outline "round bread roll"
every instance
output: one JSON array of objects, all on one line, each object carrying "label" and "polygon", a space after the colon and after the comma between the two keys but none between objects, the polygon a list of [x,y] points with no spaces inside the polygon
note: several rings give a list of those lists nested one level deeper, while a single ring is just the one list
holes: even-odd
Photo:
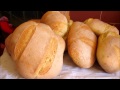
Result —
[{"label": "round bread roll", "polygon": [[82,68],[91,68],[89,67],[93,66],[94,63],[96,58],[95,59],[96,46],[97,42],[97,38],[96,36],[90,28],[85,24],[81,22],[76,22],[78,21],[74,22],[73,23],[71,27],[70,26],[70,31],[69,31],[67,40],[68,52],[70,56],[75,64]]},{"label": "round bread roll", "polygon": [[92,29],[95,34],[99,36],[100,35],[106,32],[114,32],[119,35],[119,31],[116,27],[109,24],[100,20],[101,19],[96,19],[90,18],[86,20],[85,19],[85,24],[86,24]]},{"label": "round bread roll", "polygon": [[62,37],[64,37],[65,33],[66,34],[68,30],[68,21],[65,15],[64,15],[58,11],[48,11],[42,16],[41,21],[41,22],[46,24],[49,25],[56,34]]},{"label": "round bread roll", "polygon": [[109,32],[105,33],[99,36],[98,41],[97,54],[97,58],[98,62],[100,65],[106,72],[111,73],[116,72],[120,70],[120,35],[115,35],[117,34],[112,32]]},{"label": "round bread roll", "polygon": [[15,61],[17,70],[18,70],[18,73],[25,78],[30,79],[36,79],[34,78],[41,79],[49,79],[53,78],[58,75],[61,71],[63,64],[63,55],[65,48],[65,42],[62,37],[59,36],[55,34],[49,26],[45,24],[41,23],[37,23],[33,21],[27,21],[29,22],[25,22],[16,28],[14,32],[9,36],[8,37],[5,41],[6,48],[14,61]]}]

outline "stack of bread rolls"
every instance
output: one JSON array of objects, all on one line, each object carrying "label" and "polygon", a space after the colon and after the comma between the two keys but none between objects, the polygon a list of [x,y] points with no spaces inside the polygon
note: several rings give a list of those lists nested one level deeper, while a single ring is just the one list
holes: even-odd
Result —
[{"label": "stack of bread rolls", "polygon": [[[16,67],[19,74],[25,78],[29,78],[32,79],[36,78],[43,79],[49,79],[53,78],[58,75],[61,72],[63,64],[63,57],[65,49],[66,46],[65,41],[63,38],[66,34],[68,30],[68,27],[72,24],[72,20],[70,20],[69,12],[70,11],[61,11],[63,12],[57,11],[48,11],[43,15],[41,19],[32,19],[23,23],[16,28],[14,32],[7,37],[5,41],[6,48],[11,57],[16,64]],[[69,22],[70,21],[70,24]]]},{"label": "stack of bread rolls", "polygon": [[90,19],[85,20],[85,24],[87,24],[91,29],[98,37],[98,41],[97,50],[96,54],[98,62],[100,65],[106,72],[111,73],[116,72],[120,70],[120,38],[119,31],[116,27],[109,24],[98,19],[88,18]]},{"label": "stack of bread rolls", "polygon": [[115,27],[108,24],[98,19],[88,19],[84,22],[76,21],[71,20],[69,11],[48,11],[39,19],[32,19],[23,23],[16,28],[14,32],[7,37],[5,41],[6,48],[11,57],[16,64],[16,67],[18,72],[22,77],[32,79],[36,78],[39,79],[50,79],[55,77],[60,74],[61,70],[62,70],[63,62],[64,51],[67,50],[69,55],[77,66],[81,68],[89,68],[93,66],[97,59],[99,63],[102,68],[107,72],[112,73],[110,72],[115,72],[120,70],[120,39],[119,30]]}]

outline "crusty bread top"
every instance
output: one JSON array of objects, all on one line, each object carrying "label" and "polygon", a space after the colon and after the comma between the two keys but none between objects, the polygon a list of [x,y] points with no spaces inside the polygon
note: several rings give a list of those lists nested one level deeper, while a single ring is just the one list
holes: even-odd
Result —
[{"label": "crusty bread top", "polygon": [[86,20],[85,19],[85,23],[95,32],[95,34],[99,36],[100,35],[107,32],[114,32],[119,35],[119,31],[116,27],[109,24],[100,20],[101,19],[96,19],[90,18]]},{"label": "crusty bread top", "polygon": [[116,72],[114,71],[120,70],[120,35],[115,34],[117,33],[111,32],[107,32],[99,36],[98,41],[97,55],[97,59],[102,68],[107,72],[111,73],[112,72]]},{"label": "crusty bread top", "polygon": [[68,27],[68,23],[67,19],[63,14],[58,11],[50,11],[46,12],[43,16],[42,15],[41,22],[46,24],[49,25],[56,34],[62,36],[62,37],[67,33]]},{"label": "crusty bread top", "polygon": [[68,52],[73,61],[80,67],[85,68],[89,68],[94,64],[95,60],[95,54],[97,42],[97,38],[95,34],[94,35],[93,31],[89,28],[90,27],[82,22],[77,21],[75,22],[71,25],[70,30],[68,34],[67,43],[68,48]]},{"label": "crusty bread top", "polygon": [[[28,21],[26,22],[25,22],[16,28],[14,32],[6,39],[6,45],[7,49],[11,55],[12,59],[16,62],[17,69],[20,74],[25,78],[52,78],[60,73],[61,69],[62,69],[63,61],[63,55],[65,47],[65,43],[62,37],[59,36],[55,34],[51,28],[47,25],[43,23],[37,23],[33,21]],[[11,44],[12,48],[10,46]],[[56,66],[57,64],[57,68]]]},{"label": "crusty bread top", "polygon": [[94,42],[96,42],[96,36],[93,32],[90,28],[88,28],[90,27],[85,24],[81,22],[76,21],[76,22],[73,23],[70,29],[68,37],[69,38],[68,42],[68,46],[71,44],[73,44],[71,43],[78,39],[82,40],[83,42],[93,47],[94,47],[93,41]]},{"label": "crusty bread top", "polygon": [[32,21],[28,21],[30,22],[25,22],[17,27],[11,35],[6,38],[5,43],[6,47],[10,48],[8,49],[8,53],[10,50],[10,53],[14,60],[16,60],[16,57],[12,54],[14,54],[15,47],[20,38],[21,34],[23,33],[25,29],[33,28],[38,24]]}]

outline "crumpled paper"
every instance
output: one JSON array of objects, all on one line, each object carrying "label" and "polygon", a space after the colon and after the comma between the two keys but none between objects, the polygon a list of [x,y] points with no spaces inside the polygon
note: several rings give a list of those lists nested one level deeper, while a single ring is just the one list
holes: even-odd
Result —
[{"label": "crumpled paper", "polygon": [[[65,53],[63,58],[64,58],[62,71],[61,72],[59,75],[52,79],[120,79],[120,71],[119,71],[115,73],[109,74],[111,73],[106,73],[99,65],[97,62],[94,64],[94,66],[88,69],[81,68],[75,65],[72,60],[69,56],[68,53]],[[5,47],[3,54],[0,58],[0,79],[24,79],[23,77],[19,75],[15,67],[15,64],[10,57],[6,50],[6,49]]]}]

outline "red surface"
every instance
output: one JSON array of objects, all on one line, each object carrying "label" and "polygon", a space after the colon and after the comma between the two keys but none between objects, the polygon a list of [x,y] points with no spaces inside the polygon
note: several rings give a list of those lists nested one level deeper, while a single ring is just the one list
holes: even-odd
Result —
[{"label": "red surface", "polygon": [[70,15],[72,20],[75,21],[81,21],[82,22],[89,18],[97,18],[107,23],[109,23],[116,26],[120,31],[120,11],[70,11]]},{"label": "red surface", "polygon": [[104,11],[102,12],[102,16],[101,20],[106,21],[104,22],[115,23],[120,23],[120,11]]},{"label": "red surface", "polygon": [[101,11],[72,11],[70,12],[71,18],[72,20],[77,21],[83,21],[87,19],[88,18],[100,18],[100,15]]}]

